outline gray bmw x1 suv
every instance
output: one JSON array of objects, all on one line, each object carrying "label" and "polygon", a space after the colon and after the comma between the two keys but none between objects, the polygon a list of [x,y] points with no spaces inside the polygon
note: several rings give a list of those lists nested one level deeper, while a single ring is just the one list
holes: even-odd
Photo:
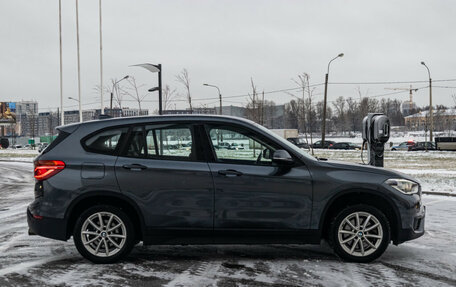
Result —
[{"label": "gray bmw x1 suv", "polygon": [[418,182],[406,175],[387,169],[315,158],[261,126],[250,121],[233,117],[213,116],[185,116],[138,117],[101,120],[58,127],[59,137],[35,159],[35,199],[27,209],[29,233],[64,241],[72,237],[80,254],[95,263],[111,263],[125,257],[140,240],[145,244],[226,244],[301,243],[319,244],[325,238],[340,257],[347,261],[368,262],[378,258],[392,241],[396,245],[423,235],[425,211],[421,201],[421,188]]}]

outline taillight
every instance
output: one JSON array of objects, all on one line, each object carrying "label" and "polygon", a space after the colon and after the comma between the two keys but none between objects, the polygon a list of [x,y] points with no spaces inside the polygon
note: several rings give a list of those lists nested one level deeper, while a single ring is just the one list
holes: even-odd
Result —
[{"label": "taillight", "polygon": [[63,161],[49,160],[39,160],[35,162],[34,177],[38,180],[45,180],[53,176],[65,168],[65,164]]}]

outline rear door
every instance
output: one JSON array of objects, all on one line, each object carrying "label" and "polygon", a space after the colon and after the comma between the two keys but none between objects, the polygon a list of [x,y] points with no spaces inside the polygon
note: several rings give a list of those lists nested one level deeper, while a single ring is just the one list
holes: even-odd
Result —
[{"label": "rear door", "polygon": [[[312,194],[311,176],[306,166],[298,162],[291,166],[281,166],[272,162],[271,156],[274,151],[282,147],[249,129],[234,125],[219,125],[215,124],[206,126],[206,128],[214,158],[209,164],[215,185],[215,208],[214,229],[217,235],[228,236],[232,235],[231,240],[243,240],[251,235],[257,242],[262,239],[260,234],[269,235],[288,235],[292,232],[305,232],[309,227],[311,214]],[[213,147],[219,145],[221,140],[232,145],[237,144],[238,149],[218,149]]]},{"label": "rear door", "polygon": [[116,174],[121,191],[127,194],[139,204],[146,218],[146,224],[151,234],[177,236],[192,236],[192,231],[206,231],[212,234],[213,226],[213,183],[208,165],[203,156],[197,140],[199,136],[193,125],[189,124],[154,124],[137,126],[131,129],[129,136],[123,151],[116,162]]}]

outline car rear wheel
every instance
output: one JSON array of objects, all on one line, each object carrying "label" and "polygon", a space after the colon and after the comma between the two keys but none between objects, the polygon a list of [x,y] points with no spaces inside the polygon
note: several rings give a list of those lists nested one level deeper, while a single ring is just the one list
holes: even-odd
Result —
[{"label": "car rear wheel", "polygon": [[113,206],[100,205],[92,207],[82,213],[76,223],[73,235],[73,239],[77,249],[83,257],[95,263],[113,263],[128,255],[135,243],[135,238],[134,229],[130,219],[121,209]]},{"label": "car rear wheel", "polygon": [[346,261],[357,262],[370,262],[381,256],[387,248],[390,241],[390,225],[385,215],[377,209],[369,205],[359,204],[361,205],[351,206],[344,209],[337,215],[331,225],[331,242],[337,255]]}]

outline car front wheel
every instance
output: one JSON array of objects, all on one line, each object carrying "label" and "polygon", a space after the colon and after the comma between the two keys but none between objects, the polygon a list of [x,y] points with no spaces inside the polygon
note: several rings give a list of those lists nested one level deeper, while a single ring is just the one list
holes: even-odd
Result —
[{"label": "car front wheel", "polygon": [[92,207],[83,212],[77,220],[73,235],[73,239],[77,249],[83,257],[95,263],[113,263],[128,255],[135,243],[135,237],[133,225],[127,214],[117,207],[101,205]]},{"label": "car front wheel", "polygon": [[354,206],[350,206],[344,209],[336,216],[331,225],[331,242],[337,255],[346,261],[357,262],[370,262],[376,259],[382,255],[388,246],[390,241],[390,226],[387,218],[381,211],[371,206],[363,204]]}]

